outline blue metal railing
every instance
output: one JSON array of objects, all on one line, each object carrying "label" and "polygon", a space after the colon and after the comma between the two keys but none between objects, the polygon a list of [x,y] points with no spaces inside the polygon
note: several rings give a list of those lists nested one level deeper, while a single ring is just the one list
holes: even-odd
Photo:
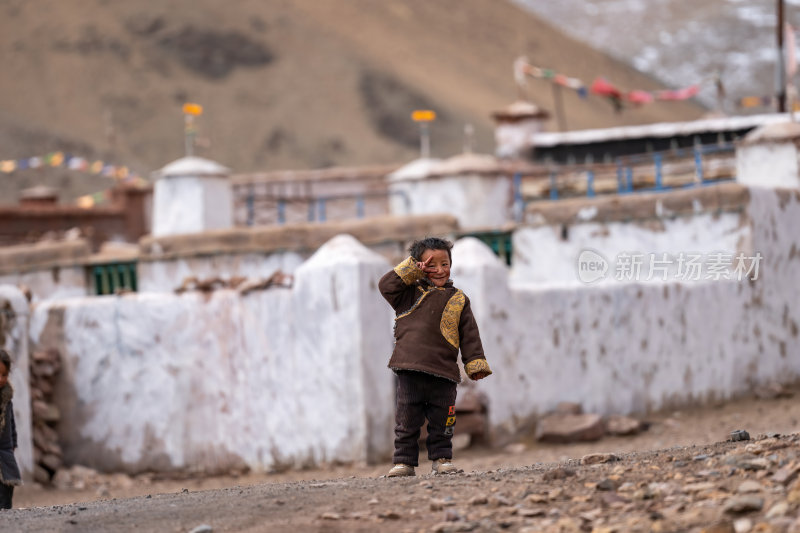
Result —
[{"label": "blue metal railing", "polygon": [[[630,155],[617,157],[610,168],[611,180],[616,171],[616,194],[628,194],[636,192],[657,192],[689,188],[733,180],[733,177],[721,177],[712,181],[708,179],[704,170],[705,156],[717,154],[735,154],[735,146],[731,143],[717,145],[696,145],[690,148],[676,148],[669,151]],[[594,165],[591,157],[587,157],[586,162],[582,165],[571,164],[552,168],[547,177],[549,181],[549,191],[546,197],[537,197],[529,200],[557,200],[569,195],[568,187],[563,183],[563,175],[583,176],[586,197],[594,197],[600,194],[614,194],[598,192],[597,175],[599,170],[610,165]],[[692,162],[694,167],[694,180],[690,183],[668,186],[665,182],[670,176],[667,163]],[[652,168],[652,186],[636,186],[634,178],[634,169],[644,168]],[[515,196],[523,197],[521,180],[514,180]],[[529,199],[522,199],[525,204]]]},{"label": "blue metal railing", "polygon": [[[271,203],[274,202],[275,216],[278,224],[286,224],[288,220],[287,211],[290,205],[307,204],[306,220],[310,222],[326,222],[329,217],[329,206],[334,202],[351,202],[352,216],[348,218],[362,219],[366,217],[366,207],[368,199],[390,198],[392,196],[398,196],[402,198],[408,212],[410,212],[411,206],[410,198],[404,191],[380,191],[352,194],[334,194],[316,197],[286,197],[267,195],[260,198]],[[256,202],[256,194],[252,187],[248,187],[245,195],[246,223],[249,227],[255,225],[257,207]]]}]

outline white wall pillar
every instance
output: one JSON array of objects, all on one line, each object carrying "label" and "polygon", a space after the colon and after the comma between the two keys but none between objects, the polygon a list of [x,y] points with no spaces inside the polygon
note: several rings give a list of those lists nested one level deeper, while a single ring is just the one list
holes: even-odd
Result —
[{"label": "white wall pillar", "polygon": [[510,222],[512,218],[512,178],[504,174],[496,159],[491,156],[472,154],[464,154],[445,160],[417,160],[399,169],[389,176],[390,210],[393,215],[403,216],[408,215],[447,214],[455,216],[461,229],[477,229],[496,228]]},{"label": "white wall pillar", "polygon": [[154,189],[152,234],[158,236],[204,232],[210,230],[233,228],[233,196],[229,180],[230,170],[212,161],[197,157],[184,157],[167,165],[156,173],[157,179]]},{"label": "white wall pillar", "polygon": [[775,188],[800,188],[800,168],[798,164],[800,136],[800,124],[793,122],[771,124],[757,128],[748,134],[736,149],[737,181],[748,186]]},{"label": "white wall pillar", "polygon": [[386,459],[392,451],[392,431],[394,416],[394,383],[392,373],[387,367],[393,344],[391,325],[392,311],[377,289],[377,281],[392,267],[383,257],[369,250],[350,235],[340,235],[330,240],[296,271],[293,295],[296,324],[295,361],[307,370],[296,376],[296,392],[304,422],[301,440],[308,443],[337,443],[331,450],[335,454],[322,460],[371,460]]},{"label": "white wall pillar", "polygon": [[518,374],[507,370],[514,368],[521,348],[515,341],[514,329],[519,320],[513,313],[513,294],[509,288],[509,269],[487,245],[475,238],[458,239],[452,251],[453,258],[452,275],[455,286],[463,290],[470,300],[471,307],[479,327],[482,342],[488,363],[496,372],[487,378],[476,383],[477,387],[485,393],[489,400],[489,418],[493,435],[497,442],[502,442],[504,436],[510,435],[519,429],[512,421],[519,410],[519,388],[529,388],[531,383],[520,383]]}]

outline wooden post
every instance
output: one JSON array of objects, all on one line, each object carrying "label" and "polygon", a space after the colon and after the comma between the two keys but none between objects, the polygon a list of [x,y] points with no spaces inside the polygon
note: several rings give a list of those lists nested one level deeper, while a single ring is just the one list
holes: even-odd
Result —
[{"label": "wooden post", "polygon": [[559,131],[567,131],[567,124],[562,101],[561,89],[559,85],[555,83],[551,83],[553,90],[554,106],[556,111],[556,115]]}]

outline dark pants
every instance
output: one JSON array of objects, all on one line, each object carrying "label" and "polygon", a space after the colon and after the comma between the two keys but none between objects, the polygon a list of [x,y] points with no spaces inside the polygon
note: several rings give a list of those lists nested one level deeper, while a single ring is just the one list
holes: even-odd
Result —
[{"label": "dark pants", "polygon": [[396,405],[395,450],[392,463],[417,466],[419,453],[418,441],[423,423],[428,420],[426,446],[429,459],[452,458],[452,446],[451,441],[455,419],[456,382],[417,371],[400,371],[396,374],[398,379]]},{"label": "dark pants", "polygon": [[14,488],[13,486],[10,486],[0,483],[0,509],[12,509],[12,499]]}]

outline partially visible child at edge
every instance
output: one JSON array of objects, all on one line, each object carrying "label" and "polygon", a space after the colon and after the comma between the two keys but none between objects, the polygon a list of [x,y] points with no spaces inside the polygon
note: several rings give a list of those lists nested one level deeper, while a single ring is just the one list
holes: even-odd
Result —
[{"label": "partially visible child at edge", "polygon": [[17,436],[12,403],[13,389],[8,379],[11,368],[11,356],[4,350],[0,348],[0,509],[11,509],[14,486],[21,484],[21,476],[14,455],[14,451],[17,446]]},{"label": "partially visible child at edge", "polygon": [[456,389],[460,376],[457,360],[460,348],[466,373],[473,380],[481,379],[492,373],[485,358],[476,322],[472,313],[469,300],[462,291],[454,287],[450,275],[452,242],[432,237],[414,242],[409,249],[411,256],[382,277],[379,283],[381,293],[395,311],[395,347],[388,366],[397,374],[397,392],[394,464],[387,477],[413,476],[419,459],[418,439],[424,420],[428,421],[426,446],[433,472],[438,474],[459,472],[452,462],[452,439],[455,422]]}]

